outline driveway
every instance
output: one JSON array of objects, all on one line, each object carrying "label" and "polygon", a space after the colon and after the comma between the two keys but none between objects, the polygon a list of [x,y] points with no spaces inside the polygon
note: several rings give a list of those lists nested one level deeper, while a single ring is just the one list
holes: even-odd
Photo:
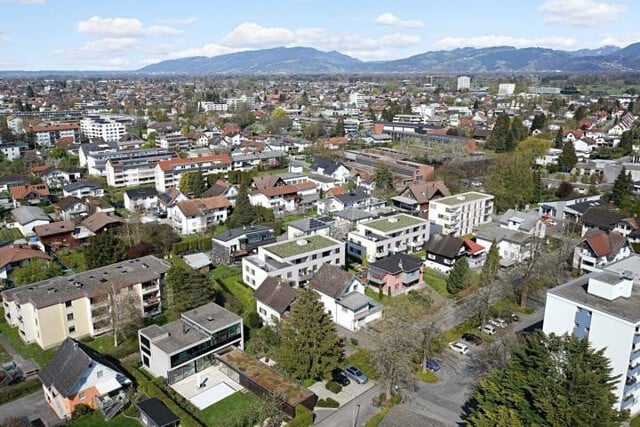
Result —
[{"label": "driveway", "polygon": [[342,388],[341,392],[336,394],[325,388],[326,381],[320,381],[307,388],[312,391],[321,399],[331,398],[337,401],[342,406],[346,404],[358,396],[359,396],[375,386],[375,382],[370,381],[365,384],[359,384],[353,381],[348,385]]},{"label": "driveway", "polygon": [[32,421],[39,418],[48,426],[56,426],[63,425],[63,421],[59,419],[53,410],[49,406],[45,399],[42,390],[13,401],[0,405],[0,422],[12,417],[16,417],[20,418],[25,417]]}]

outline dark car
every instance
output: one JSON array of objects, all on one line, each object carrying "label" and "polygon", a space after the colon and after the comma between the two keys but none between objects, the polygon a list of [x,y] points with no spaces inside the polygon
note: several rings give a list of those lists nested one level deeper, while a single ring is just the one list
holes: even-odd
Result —
[{"label": "dark car", "polygon": [[432,358],[431,358],[426,361],[426,368],[433,372],[436,372],[440,370],[440,366],[437,360]]},{"label": "dark car", "polygon": [[482,339],[478,336],[470,333],[466,333],[462,335],[462,339],[465,341],[473,343],[474,345],[478,345],[482,344]]},{"label": "dark car", "polygon": [[332,381],[333,381],[337,383],[344,387],[345,386],[349,385],[351,381],[350,380],[344,373],[344,372],[338,370],[332,372]]}]

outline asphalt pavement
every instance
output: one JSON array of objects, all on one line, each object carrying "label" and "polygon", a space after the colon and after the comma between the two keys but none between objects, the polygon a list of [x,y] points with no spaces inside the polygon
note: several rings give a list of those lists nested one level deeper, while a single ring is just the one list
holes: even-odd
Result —
[{"label": "asphalt pavement", "polygon": [[45,399],[42,391],[38,391],[21,398],[11,401],[0,406],[0,424],[10,417],[25,418],[31,421],[40,418],[46,426],[56,426],[63,425],[63,423],[49,406]]}]

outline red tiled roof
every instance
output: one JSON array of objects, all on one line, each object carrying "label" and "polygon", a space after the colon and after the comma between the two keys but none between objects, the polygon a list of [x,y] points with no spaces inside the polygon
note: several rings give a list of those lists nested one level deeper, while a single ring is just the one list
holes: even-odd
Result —
[{"label": "red tiled roof", "polygon": [[269,197],[288,194],[294,194],[298,192],[298,188],[294,185],[290,184],[288,185],[266,188],[259,191],[261,193]]},{"label": "red tiled roof", "polygon": [[208,162],[226,164],[230,164],[232,159],[227,155],[222,154],[220,155],[215,155],[205,156],[193,158],[177,158],[158,162],[158,164],[163,171],[167,171],[173,168],[178,165],[182,165],[204,163]]},{"label": "red tiled roof", "polygon": [[328,190],[326,193],[327,196],[335,196],[345,194],[349,191],[343,186],[336,186],[338,187],[334,187]]},{"label": "red tiled roof", "polygon": [[30,127],[32,132],[45,132],[65,130],[79,129],[79,124],[52,124],[48,125],[43,125]]},{"label": "red tiled roof", "polygon": [[33,185],[18,186],[11,188],[10,192],[12,199],[17,200],[23,200],[28,194],[35,193],[41,196],[49,196],[50,194],[48,186],[45,184],[37,184]]},{"label": "red tiled roof", "polygon": [[212,210],[231,207],[231,204],[225,196],[214,196],[214,197],[194,199],[178,202],[177,205],[181,212],[186,216],[193,216],[202,215]]},{"label": "red tiled roof", "polygon": [[74,225],[72,221],[60,221],[36,226],[33,228],[36,236],[41,237],[45,237],[63,233],[69,233],[74,231]]},{"label": "red tiled roof", "polygon": [[463,238],[465,239],[462,239],[464,244],[467,249],[467,253],[471,255],[474,255],[483,251],[485,248],[472,240],[468,238]]},{"label": "red tiled roof", "polygon": [[51,260],[51,258],[46,254],[39,250],[34,250],[27,246],[17,245],[8,245],[0,248],[0,269],[11,263],[23,261],[28,259],[37,258],[47,260]]}]

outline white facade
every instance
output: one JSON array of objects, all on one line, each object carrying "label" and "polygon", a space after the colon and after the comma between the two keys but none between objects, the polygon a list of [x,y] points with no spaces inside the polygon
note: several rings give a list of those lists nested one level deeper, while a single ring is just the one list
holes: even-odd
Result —
[{"label": "white facade", "polygon": [[471,80],[469,76],[459,76],[457,80],[457,90],[460,91],[465,90],[469,90],[470,88],[470,84]]},{"label": "white facade", "polygon": [[498,87],[498,95],[509,96],[514,94],[516,84],[512,83],[500,83]]},{"label": "white facade", "polygon": [[108,117],[92,116],[81,119],[80,123],[80,132],[92,141],[100,139],[107,142],[116,142],[127,132],[124,123]]},{"label": "white facade", "polygon": [[137,196],[132,199],[126,191],[124,194],[124,208],[131,212],[142,211],[146,211],[157,206],[158,202],[157,194],[140,196]]},{"label": "white facade", "polygon": [[[317,290],[326,313],[330,316],[333,322],[351,331],[357,331],[367,324],[382,317],[383,312],[381,307],[373,302],[369,297],[365,296],[365,286],[358,280],[355,277],[349,288],[345,290],[343,298],[336,299]],[[358,301],[359,303],[354,306],[349,301]]]},{"label": "white facade", "polygon": [[208,112],[212,111],[219,112],[226,112],[229,106],[225,103],[220,103],[204,101],[199,102],[200,109],[204,112]]},{"label": "white facade", "polygon": [[225,174],[231,170],[231,159],[226,155],[213,155],[194,158],[168,160],[159,162],[154,169],[156,189],[160,193],[164,192],[167,188],[174,187],[179,188],[180,179],[183,173],[188,172],[199,172],[204,176],[220,173]]},{"label": "white facade", "polygon": [[469,192],[430,201],[428,213],[428,220],[443,227],[442,234],[451,234],[455,236],[460,236],[472,233],[473,229],[479,225],[491,222],[492,218],[494,196],[477,192]]},{"label": "white facade", "polygon": [[[185,235],[195,234],[206,231],[209,226],[216,224],[221,224],[227,220],[231,203],[223,196],[211,197],[213,198],[195,199],[187,200],[176,204],[167,209],[167,216],[171,221],[173,226],[180,234]],[[217,202],[222,199],[225,203]],[[211,201],[216,203],[209,203]]]}]

